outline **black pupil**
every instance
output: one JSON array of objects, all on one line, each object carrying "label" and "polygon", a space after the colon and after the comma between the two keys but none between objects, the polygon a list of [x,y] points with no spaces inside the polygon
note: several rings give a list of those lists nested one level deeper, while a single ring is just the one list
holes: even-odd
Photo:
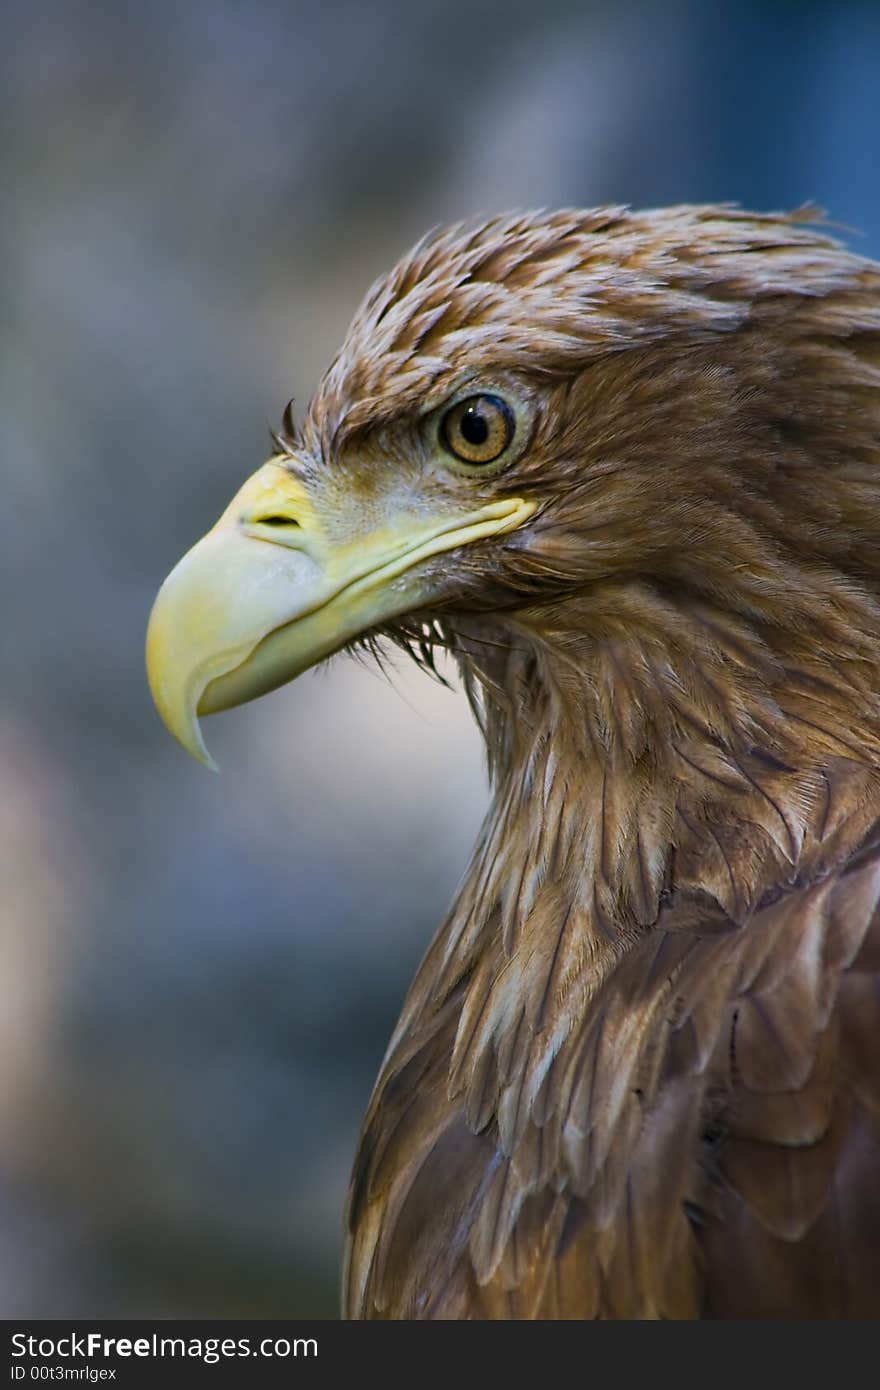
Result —
[{"label": "black pupil", "polygon": [[489,424],[477,405],[470,405],[464,413],[460,422],[460,429],[463,439],[471,445],[477,447],[485,443],[489,435]]}]

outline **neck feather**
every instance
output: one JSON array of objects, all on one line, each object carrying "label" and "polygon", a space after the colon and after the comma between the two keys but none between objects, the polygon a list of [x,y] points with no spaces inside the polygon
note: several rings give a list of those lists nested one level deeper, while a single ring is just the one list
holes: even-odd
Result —
[{"label": "neck feather", "polygon": [[[873,605],[856,595],[848,613],[833,614],[821,630],[796,620],[777,630],[702,600],[686,602],[645,583],[592,588],[581,612],[571,601],[504,620],[455,622],[453,644],[486,741],[495,795],[458,901],[425,962],[435,1007],[455,996],[461,1004],[451,1077],[467,1078],[469,1119],[478,1125],[487,1119],[500,1077],[530,1057],[529,1106],[573,1022],[634,937],[674,910],[678,928],[686,930],[689,913],[726,931],[744,923],[760,902],[789,884],[819,875],[859,841],[852,810],[865,830],[880,810],[880,706]],[[549,1019],[555,1034],[533,1047]]]}]

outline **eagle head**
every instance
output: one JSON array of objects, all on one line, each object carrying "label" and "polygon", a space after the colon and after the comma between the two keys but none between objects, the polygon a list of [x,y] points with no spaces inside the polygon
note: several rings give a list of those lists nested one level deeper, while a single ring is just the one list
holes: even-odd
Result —
[{"label": "eagle head", "polygon": [[[676,605],[706,600],[763,627],[790,622],[795,597],[808,624],[809,573],[822,576],[824,613],[843,538],[833,530],[836,500],[829,470],[846,436],[850,460],[859,424],[845,303],[873,269],[808,225],[808,215],[752,215],[727,207],[681,208],[638,214],[609,208],[510,216],[431,233],[370,291],[298,428],[288,411],[272,457],[242,486],[214,527],[178,564],[160,590],[148,625],[147,662],[152,693],[163,719],[185,748],[210,766],[198,717],[254,699],[364,635],[447,635],[460,615],[504,622],[556,643],[606,636],[621,621],[674,630]],[[872,526],[854,510],[845,541],[851,562],[873,545]]]}]

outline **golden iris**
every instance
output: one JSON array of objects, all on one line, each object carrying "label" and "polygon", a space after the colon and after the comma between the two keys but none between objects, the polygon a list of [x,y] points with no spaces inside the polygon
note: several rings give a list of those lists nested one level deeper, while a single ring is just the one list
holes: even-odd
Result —
[{"label": "golden iris", "polygon": [[457,459],[472,465],[484,465],[496,461],[508,447],[514,435],[515,423],[513,412],[503,399],[495,395],[482,394],[466,398],[452,407],[443,417],[440,433],[442,443]]}]

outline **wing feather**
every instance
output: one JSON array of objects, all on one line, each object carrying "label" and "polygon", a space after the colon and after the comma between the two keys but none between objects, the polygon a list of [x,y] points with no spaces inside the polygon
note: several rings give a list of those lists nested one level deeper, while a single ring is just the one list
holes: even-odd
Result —
[{"label": "wing feather", "polygon": [[[425,992],[416,1023],[391,1048],[366,1124],[350,1198],[347,1312],[367,1317],[532,1318],[748,1316],[866,1316],[880,1308],[880,1125],[880,834],[828,872],[823,864],[814,880],[778,890],[742,924],[719,925],[717,908],[683,894],[621,956],[529,1090],[524,1086],[531,1052],[555,1020],[545,1001],[530,1017],[525,1009],[501,1047],[475,1050],[482,1072],[456,1073],[452,1060],[466,998],[465,983],[434,1011]],[[838,842],[845,823],[827,807],[817,812]],[[487,994],[466,1028],[485,1028]],[[559,946],[546,968],[558,969]]]}]

